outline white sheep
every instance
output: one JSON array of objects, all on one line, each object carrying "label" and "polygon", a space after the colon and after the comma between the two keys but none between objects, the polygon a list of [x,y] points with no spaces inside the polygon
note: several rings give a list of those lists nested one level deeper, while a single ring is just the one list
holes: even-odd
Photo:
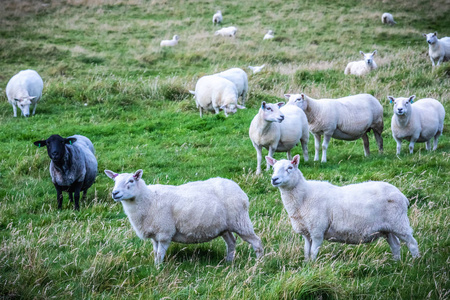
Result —
[{"label": "white sheep", "polygon": [[369,243],[381,237],[385,238],[390,245],[394,260],[400,259],[400,240],[405,242],[413,257],[419,257],[418,243],[413,237],[407,213],[409,201],[395,186],[385,182],[373,181],[339,187],[324,181],[306,180],[298,167],[300,156],[296,155],[292,161],[286,160],[277,161],[266,155],[267,162],[274,167],[274,171],[271,181],[272,185],[279,188],[283,204],[289,216],[294,231],[302,235],[304,239],[305,260],[315,260],[323,240],[352,244]]},{"label": "white sheep", "polygon": [[397,155],[400,154],[402,140],[406,140],[410,142],[409,147],[410,154],[414,153],[413,152],[415,142],[426,142],[426,150],[431,150],[431,139],[434,138],[434,145],[433,150],[436,150],[439,136],[442,134],[445,114],[445,110],[442,104],[437,100],[430,98],[421,99],[414,103],[413,102],[415,96],[411,96],[407,98],[400,97],[396,98],[388,96],[390,103],[394,103],[394,112],[391,123],[391,128],[393,137],[397,143]]},{"label": "white sheep", "polygon": [[23,70],[16,74],[11,78],[7,84],[6,89],[6,93],[8,101],[12,106],[13,108],[14,117],[17,117],[17,105],[21,111],[23,116],[28,117],[30,114],[30,105],[34,106],[32,114],[33,116],[35,114],[37,103],[41,98],[43,89],[43,81],[39,74],[36,71],[28,69],[29,70]]},{"label": "white sheep", "polygon": [[379,149],[379,153],[383,151],[383,140],[381,135],[383,130],[383,108],[379,101],[371,95],[367,94],[361,94],[335,99],[324,99],[316,100],[303,94],[286,94],[285,97],[288,98],[290,103],[294,103],[304,110],[308,120],[310,132],[314,135],[315,141],[315,161],[319,161],[319,151],[322,135],[325,137],[322,145],[322,163],[327,161],[326,153],[331,137],[341,140],[355,140],[362,138],[364,146],[364,153],[366,157],[370,154],[369,141],[367,134],[372,129]]},{"label": "white sheep", "polygon": [[364,57],[364,60],[358,61],[349,62],[346,67],[344,73],[345,75],[351,74],[359,76],[365,75],[369,73],[371,71],[376,69],[377,65],[373,59],[373,55],[377,54],[377,50],[376,50],[371,53],[367,54],[361,51],[360,50],[360,54]]},{"label": "white sheep", "polygon": [[273,39],[274,37],[274,32],[272,30],[268,30],[268,31],[265,35],[263,39],[264,40]]},{"label": "white sheep", "polygon": [[261,72],[262,70],[265,66],[265,64],[264,64],[260,66],[248,66],[248,68],[252,70],[253,74],[255,74]]},{"label": "white sheep", "polygon": [[[429,45],[429,55],[433,68],[436,64],[438,66],[444,61],[450,60],[450,37],[444,37],[440,39],[437,38],[437,32],[426,34],[422,35],[427,38],[427,42]],[[435,64],[436,59],[437,63]]]},{"label": "white sheep", "polygon": [[220,10],[218,10],[213,16],[212,20],[213,24],[217,24],[222,23],[223,19],[223,18],[222,14]]},{"label": "white sheep", "polygon": [[381,19],[383,24],[386,24],[393,25],[397,24],[394,20],[393,16],[391,15],[393,14],[387,13],[383,13]]},{"label": "white sheep", "polygon": [[177,45],[179,40],[179,36],[178,35],[174,35],[172,40],[163,40],[160,42],[160,46],[163,47],[172,47]]},{"label": "white sheep", "polygon": [[[256,174],[261,174],[262,147],[266,148],[269,152],[269,156],[272,157],[274,152],[287,152],[287,157],[291,160],[291,149],[301,142],[305,162],[308,161],[308,143],[309,139],[308,124],[306,116],[303,110],[294,105],[287,105],[283,106],[284,102],[273,104],[267,103],[263,101],[258,113],[252,120],[249,130],[249,135],[253,145],[257,153],[257,167]],[[269,170],[270,167],[268,163],[266,170]]]},{"label": "white sheep", "polygon": [[197,108],[199,108],[200,116],[202,118],[202,110],[215,111],[216,114],[219,114],[221,108],[223,110],[226,117],[230,114],[236,113],[237,109],[245,109],[245,107],[237,104],[238,92],[234,83],[222,77],[215,75],[208,75],[200,78],[196,84],[195,91],[190,91],[194,96]]},{"label": "white sheep", "polygon": [[217,75],[226,79],[234,83],[237,89],[239,98],[240,97],[242,97],[242,105],[245,105],[246,96],[248,91],[248,79],[247,75],[245,71],[239,68],[232,68],[216,74]]},{"label": "white sheep", "polygon": [[105,170],[106,175],[116,182],[111,196],[116,202],[121,202],[133,228],[140,239],[152,239],[156,265],[162,263],[165,253],[172,241],[187,244],[208,242],[217,237],[221,236],[227,244],[227,261],[232,261],[234,257],[236,240],[233,233],[237,234],[245,241],[251,244],[258,258],[264,253],[260,238],[255,233],[248,212],[249,202],[247,196],[237,184],[231,180],[220,178],[214,178],[204,181],[192,182],[178,186],[162,185],[146,185],[142,177],[143,171],[139,170],[132,174],[118,174],[109,170]]},{"label": "white sheep", "polygon": [[237,28],[233,26],[229,26],[231,27],[226,27],[222,28],[214,33],[215,36],[219,35],[225,37],[235,37],[237,32]]}]

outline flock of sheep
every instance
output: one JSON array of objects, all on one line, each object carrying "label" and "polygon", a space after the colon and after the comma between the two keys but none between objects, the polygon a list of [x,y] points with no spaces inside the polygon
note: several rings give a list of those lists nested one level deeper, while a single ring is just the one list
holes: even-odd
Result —
[{"label": "flock of sheep", "polygon": [[[383,236],[390,245],[394,259],[400,259],[400,241],[405,242],[413,257],[419,257],[418,245],[412,234],[407,214],[408,200],[397,188],[385,182],[374,181],[338,187],[327,182],[306,180],[298,167],[300,155],[291,156],[291,150],[300,143],[302,147],[304,161],[308,160],[308,144],[310,131],[314,135],[315,153],[314,160],[318,162],[322,135],[322,162],[327,162],[327,150],[330,139],[351,140],[362,138],[365,156],[369,155],[369,143],[367,132],[373,130],[379,151],[383,152],[383,107],[373,95],[361,94],[335,99],[314,99],[302,93],[284,95],[288,102],[270,103],[263,102],[250,124],[249,136],[257,152],[257,174],[261,174],[262,148],[268,149],[267,170],[273,165],[272,186],[279,188],[282,200],[295,232],[303,235],[305,243],[305,260],[314,260],[324,239],[346,243],[367,243]],[[171,242],[190,243],[206,242],[221,236],[227,244],[226,261],[233,260],[235,252],[236,234],[252,245],[258,258],[263,255],[263,247],[260,239],[255,233],[248,213],[249,201],[245,192],[233,181],[221,178],[192,182],[179,186],[159,185],[147,185],[142,178],[143,170],[120,174],[105,169],[105,174],[115,182],[111,197],[116,201],[121,202],[135,232],[142,239],[151,239],[155,256],[155,264],[160,264]],[[76,135],[65,138],[54,134],[47,139],[34,142],[37,147],[46,147],[50,160],[50,174],[57,193],[58,208],[62,209],[63,191],[68,192],[70,201],[75,200],[75,210],[79,209],[80,192],[84,196],[97,177],[97,163],[93,144],[87,137]],[[410,141],[409,152],[413,152],[414,142],[425,142],[427,150],[431,150],[431,140],[434,139],[433,151],[443,130],[444,108],[439,101],[429,98],[413,101],[415,97],[399,98],[387,97],[394,106],[391,129],[399,154],[402,140]],[[222,72],[201,77],[192,92],[201,118],[204,110],[213,111],[218,114],[222,109],[226,116],[244,108],[248,90],[248,80],[246,72],[239,68],[233,68]],[[24,70],[13,76],[7,84],[6,95],[17,117],[17,106],[25,117],[30,116],[30,106],[33,105],[33,116],[42,94],[43,80],[35,70]],[[432,66],[450,58],[450,38],[437,39],[436,33],[426,34]],[[377,67],[373,58],[377,50],[369,54],[361,53],[364,57],[363,61],[348,63],[344,74],[364,75]],[[237,28],[229,27],[217,31],[216,35],[235,36]],[[175,46],[180,38],[176,34],[172,40],[163,40],[160,46]],[[276,161],[272,157],[274,152],[287,152],[287,160]],[[391,14],[384,13],[381,22],[396,25]],[[213,17],[213,24],[222,23],[223,17],[219,10]],[[269,31],[263,39],[273,39],[273,31]]]}]

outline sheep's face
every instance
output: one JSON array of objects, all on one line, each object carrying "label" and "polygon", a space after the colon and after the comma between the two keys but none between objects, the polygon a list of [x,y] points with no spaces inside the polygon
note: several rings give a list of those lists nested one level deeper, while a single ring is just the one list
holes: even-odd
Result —
[{"label": "sheep's face", "polygon": [[282,160],[278,161],[266,155],[266,160],[269,164],[269,165],[273,166],[274,171],[271,180],[272,185],[275,187],[294,187],[297,181],[296,178],[300,171],[298,169],[299,159],[301,158],[297,154],[292,161],[286,160]]},{"label": "sheep's face", "polygon": [[391,103],[394,103],[394,113],[399,116],[401,116],[405,115],[409,113],[411,109],[411,104],[412,104],[415,97],[416,96],[412,96],[408,98],[398,97],[400,98],[395,98],[391,96],[388,96],[388,100],[389,99]]},{"label": "sheep's face", "polygon": [[438,40],[436,31],[435,33],[424,34],[425,38],[426,36],[427,43],[431,45],[435,44]]},{"label": "sheep's face", "polygon": [[105,170],[105,174],[116,182],[115,183],[112,193],[112,197],[114,201],[118,202],[126,200],[134,200],[137,195],[138,191],[138,184],[145,184],[142,179],[141,180],[143,171],[141,170],[136,171],[134,174],[126,173],[119,174],[109,170]]},{"label": "sheep's face", "polygon": [[32,100],[36,98],[37,97],[25,97],[18,99],[14,99],[16,105],[21,111],[23,116],[28,117],[30,114],[30,105],[32,104]]},{"label": "sheep's face", "polygon": [[233,114],[237,112],[237,109],[245,109],[245,107],[234,103],[229,103],[231,104],[224,105],[219,108],[223,110],[227,113],[225,114]]},{"label": "sheep's face", "polygon": [[368,65],[372,65],[373,63],[373,59],[374,55],[378,54],[377,53],[377,50],[376,50],[371,53],[367,53],[367,54],[361,51],[360,52],[360,53],[364,58],[365,63]]},{"label": "sheep's face", "polygon": [[261,110],[263,113],[264,120],[268,122],[276,122],[280,123],[284,120],[284,116],[280,110],[280,109],[284,104],[284,102],[281,102],[274,104],[267,103],[263,101],[261,106]]},{"label": "sheep's face", "polygon": [[179,36],[178,35],[174,35],[173,38],[173,40],[178,41],[179,40]]},{"label": "sheep's face", "polygon": [[285,98],[288,99],[288,103],[290,104],[294,104],[298,107],[305,111],[306,111],[307,107],[307,103],[304,98],[304,95],[300,94],[284,94]]},{"label": "sheep's face", "polygon": [[66,144],[72,144],[76,142],[76,138],[64,138],[58,135],[51,135],[47,140],[43,140],[34,142],[34,145],[41,147],[46,146],[47,148],[48,155],[51,159],[56,165],[60,165],[64,160],[66,152]]}]

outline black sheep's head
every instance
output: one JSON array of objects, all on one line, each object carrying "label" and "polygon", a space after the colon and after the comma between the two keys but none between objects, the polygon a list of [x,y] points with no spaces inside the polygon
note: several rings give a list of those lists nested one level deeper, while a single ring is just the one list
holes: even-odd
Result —
[{"label": "black sheep's head", "polygon": [[68,138],[64,138],[59,135],[52,135],[47,139],[34,142],[34,145],[41,147],[45,146],[47,147],[47,151],[49,156],[54,163],[60,163],[63,161],[65,154],[66,149],[65,146],[67,144],[73,144],[76,140],[77,139],[72,137]]}]

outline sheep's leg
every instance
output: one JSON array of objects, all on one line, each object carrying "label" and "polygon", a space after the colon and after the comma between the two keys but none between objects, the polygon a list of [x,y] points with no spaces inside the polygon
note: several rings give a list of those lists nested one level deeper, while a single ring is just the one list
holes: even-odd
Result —
[{"label": "sheep's leg", "polygon": [[400,242],[396,236],[394,234],[390,233],[386,236],[386,239],[389,245],[390,245],[391,251],[392,251],[394,260],[399,260],[400,258]]},{"label": "sheep's leg", "polygon": [[87,190],[84,190],[83,193],[82,202],[86,203],[87,195]]},{"label": "sheep's leg", "polygon": [[436,150],[437,149],[438,141],[439,138],[441,134],[441,131],[439,131],[434,137],[434,143],[433,150]]},{"label": "sheep's leg", "polygon": [[314,134],[315,146],[315,154],[314,161],[318,161],[319,159],[319,155],[321,140],[321,135],[317,134]]},{"label": "sheep's leg", "polygon": [[242,106],[246,105],[245,104],[246,96],[247,96],[247,92],[244,91],[242,95]]},{"label": "sheep's leg", "polygon": [[261,169],[262,153],[262,146],[256,145],[254,142],[253,145],[257,152],[257,166],[256,175],[259,175],[261,173]]},{"label": "sheep's leg", "polygon": [[306,141],[302,140],[301,139],[301,144],[303,152],[304,160],[305,162],[309,160],[308,151],[308,145]]},{"label": "sheep's leg", "polygon": [[68,192],[69,198],[69,203],[73,203],[73,193],[72,192]]},{"label": "sheep's leg", "polygon": [[312,240],[311,250],[310,255],[312,261],[316,260],[319,250],[320,247],[323,241],[323,235],[319,235],[321,236],[312,236],[311,240]]},{"label": "sheep's leg", "polygon": [[418,244],[417,242],[412,235],[413,234],[401,234],[395,233],[396,236],[401,240],[406,243],[407,246],[411,254],[414,258],[420,257],[419,251],[418,248]]},{"label": "sheep's leg", "polygon": [[33,110],[32,115],[35,115],[36,107],[37,107],[37,103],[38,102],[34,103],[34,107]]},{"label": "sheep's leg", "polygon": [[327,150],[329,143],[331,139],[331,135],[324,135],[324,140],[322,146],[322,158],[321,162],[326,162],[327,160]]},{"label": "sheep's leg", "polygon": [[170,244],[170,241],[159,241],[155,258],[155,263],[157,266],[161,264],[162,263],[166,252]]},{"label": "sheep's leg", "polygon": [[246,234],[242,234],[238,232],[236,232],[242,239],[252,245],[253,248],[256,254],[256,257],[259,258],[263,255],[263,250],[262,243],[260,239],[256,234],[252,233]]},{"label": "sheep's leg", "polygon": [[12,104],[13,109],[14,117],[17,117],[17,109],[16,105]]},{"label": "sheep's leg", "polygon": [[158,242],[156,241],[152,238],[151,239],[153,246],[153,251],[155,258],[156,258],[158,247]]},{"label": "sheep's leg", "polygon": [[202,118],[202,108],[203,107],[199,106],[200,117]]},{"label": "sheep's leg", "polygon": [[409,146],[409,150],[410,154],[413,154],[414,144],[415,146],[416,139],[412,138],[411,138]]},{"label": "sheep's leg", "polygon": [[304,251],[305,261],[309,261],[310,259],[311,244],[311,240],[305,235],[303,235],[304,243]]},{"label": "sheep's leg", "polygon": [[222,235],[222,237],[227,245],[227,252],[226,261],[232,261],[234,258],[235,252],[235,248],[236,240],[231,232],[227,231]]},{"label": "sheep's leg", "polygon": [[58,209],[61,210],[62,208],[63,197],[62,190],[58,187],[56,187],[57,193],[57,201]]},{"label": "sheep's leg", "polygon": [[401,140],[395,137],[394,138],[397,144],[396,149],[396,155],[399,155],[401,151]]},{"label": "sheep's leg", "polygon": [[431,151],[431,138],[430,140],[426,141],[425,145],[426,143],[426,149],[427,151]]},{"label": "sheep's leg", "polygon": [[379,152],[380,153],[384,152],[383,151],[383,139],[381,133],[382,135],[382,127],[381,125],[381,130],[378,130],[374,128],[372,128],[374,135],[375,138],[378,146]]},{"label": "sheep's leg", "polygon": [[75,208],[75,210],[79,210],[80,209],[79,204],[80,194],[80,190],[78,187],[74,192],[75,204],[74,210]]},{"label": "sheep's leg", "polygon": [[362,137],[364,149],[364,154],[365,156],[369,156],[370,154],[369,140],[367,134],[367,132],[363,134]]},{"label": "sheep's leg", "polygon": [[[273,158],[273,155],[275,151],[274,147],[270,146],[269,145],[268,156]],[[270,165],[267,161],[267,165],[266,170],[267,172],[270,168]]]},{"label": "sheep's leg", "polygon": [[287,158],[288,160],[292,160],[292,158],[291,151],[289,150],[287,150]]}]

